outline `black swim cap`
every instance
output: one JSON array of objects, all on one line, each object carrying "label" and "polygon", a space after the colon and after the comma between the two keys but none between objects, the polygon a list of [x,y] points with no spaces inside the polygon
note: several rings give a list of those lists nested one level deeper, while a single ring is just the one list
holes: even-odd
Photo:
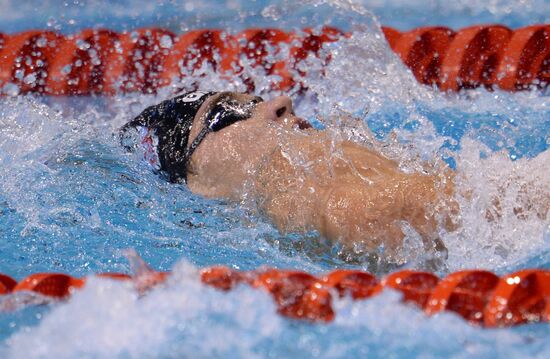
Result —
[{"label": "black swim cap", "polygon": [[120,139],[123,146],[130,150],[135,149],[139,142],[135,140],[135,135],[142,127],[151,130],[158,139],[158,146],[156,150],[160,161],[160,169],[166,173],[170,182],[185,182],[186,178],[188,158],[186,154],[190,132],[195,116],[202,105],[208,98],[216,94],[216,92],[193,91],[162,102],[160,104],[148,107],[141,114],[120,129]]}]

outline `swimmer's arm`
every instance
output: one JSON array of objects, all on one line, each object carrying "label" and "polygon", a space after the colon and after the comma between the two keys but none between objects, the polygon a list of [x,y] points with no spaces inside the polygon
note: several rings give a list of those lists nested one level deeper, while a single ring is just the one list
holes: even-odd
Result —
[{"label": "swimmer's arm", "polygon": [[402,247],[404,236],[403,230],[406,223],[419,235],[427,252],[438,252],[445,251],[445,246],[439,237],[438,224],[438,217],[442,220],[443,228],[449,231],[456,229],[456,224],[451,220],[457,211],[454,201],[444,193],[435,192],[432,179],[427,176],[411,176],[404,179],[396,180],[377,186],[371,186],[352,184],[334,187],[327,192],[317,207],[321,213],[315,226],[318,231],[325,237],[342,243],[349,246],[360,244],[362,248],[372,251],[379,251],[382,247],[387,255],[396,254]]}]

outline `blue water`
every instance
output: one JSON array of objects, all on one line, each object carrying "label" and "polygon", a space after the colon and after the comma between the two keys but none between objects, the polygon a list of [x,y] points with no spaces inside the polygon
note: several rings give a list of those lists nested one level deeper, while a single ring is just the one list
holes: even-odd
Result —
[{"label": "blue water", "polygon": [[[315,1],[308,0],[297,4],[292,1],[275,1],[257,0],[245,1],[223,0],[207,0],[196,2],[162,0],[147,2],[136,0],[84,0],[62,1],[51,0],[37,1],[21,1],[5,0],[0,3],[3,9],[0,19],[0,32],[14,32],[34,28],[50,28],[67,33],[71,33],[83,28],[102,26],[117,30],[133,29],[137,27],[156,26],[168,27],[176,31],[200,26],[224,28],[228,27],[237,28],[253,25],[259,26],[272,25],[270,17],[262,18],[257,16],[268,5],[281,5],[294,8],[277,19],[278,23],[288,21],[290,16],[294,22],[298,17],[305,16],[304,22],[310,25],[334,20],[330,18],[335,8],[314,7]],[[459,0],[452,3],[434,0],[429,1],[413,0],[362,0],[348,2],[352,4],[361,4],[376,15],[382,24],[404,30],[419,26],[440,25],[458,28],[481,23],[500,23],[515,28],[537,23],[548,23],[550,16],[550,3],[544,0],[528,0],[524,1],[494,0],[487,4],[482,4],[474,0]],[[341,7],[348,7],[345,1],[333,1]]]},{"label": "blue water", "polygon": [[[123,254],[126,248],[134,248],[154,269],[175,271],[170,283],[140,299],[127,285],[96,279],[67,302],[0,313],[0,356],[17,358],[106,357],[367,357],[550,357],[550,325],[538,324],[495,330],[479,329],[448,313],[429,318],[417,309],[400,304],[397,293],[387,292],[375,299],[355,303],[346,299],[336,303],[337,319],[329,325],[316,325],[288,320],[277,315],[271,299],[263,292],[244,287],[224,294],[199,284],[196,270],[219,263],[247,271],[264,265],[319,273],[342,267],[378,270],[359,255],[350,259],[314,233],[282,235],[248,205],[208,200],[192,194],[183,186],[169,184],[153,174],[138,156],[125,153],[118,144],[115,130],[147,106],[169,96],[170,88],[154,96],[137,94],[107,98],[42,98],[32,97],[0,98],[0,271],[18,279],[39,271],[65,272],[77,276],[109,271],[129,272],[131,268]],[[266,8],[267,2],[232,1],[171,2],[115,1],[28,2],[0,0],[0,31],[11,32],[34,28],[50,28],[67,34],[89,26],[103,26],[119,30],[156,25],[180,32],[190,28],[217,26],[237,31],[250,26],[277,26],[288,29],[327,23],[368,33],[329,47],[334,59],[322,78],[313,74],[302,80],[310,87],[306,96],[293,98],[297,103],[296,112],[330,129],[340,128],[339,135],[361,142],[371,134],[384,142],[387,155],[400,161],[405,168],[417,168],[420,159],[441,166],[442,161],[456,170],[458,187],[472,191],[472,200],[460,198],[462,227],[457,232],[440,234],[449,250],[449,258],[439,275],[465,268],[486,268],[501,274],[528,267],[550,268],[550,222],[531,213],[526,220],[509,215],[494,223],[479,215],[495,194],[507,208],[521,199],[521,183],[529,187],[529,196],[548,196],[550,165],[550,103],[546,89],[514,94],[478,89],[455,95],[420,86],[387,47],[376,28],[378,23],[405,29],[434,23],[457,27],[483,22],[497,22],[514,27],[549,21],[550,3],[542,1],[494,1],[488,6],[475,1],[442,2],[390,1],[360,2],[368,12],[343,2],[307,2],[301,7],[289,2]],[[204,88],[242,90],[242,83],[228,83],[214,76],[198,79]],[[368,129],[359,126],[360,121],[340,122],[337,118],[347,114],[362,118]],[[421,254],[410,251],[406,267],[417,268]],[[312,58],[309,73],[319,65]]]}]

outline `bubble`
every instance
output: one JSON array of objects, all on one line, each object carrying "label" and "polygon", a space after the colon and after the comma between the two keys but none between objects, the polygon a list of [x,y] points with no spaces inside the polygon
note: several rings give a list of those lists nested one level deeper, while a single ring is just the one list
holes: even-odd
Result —
[{"label": "bubble", "polygon": [[173,46],[173,42],[171,37],[167,35],[163,35],[160,40],[160,44],[162,48],[170,48]]},{"label": "bubble", "polygon": [[23,82],[26,84],[30,85],[34,85],[36,81],[36,74],[34,73],[32,73],[24,77]]}]

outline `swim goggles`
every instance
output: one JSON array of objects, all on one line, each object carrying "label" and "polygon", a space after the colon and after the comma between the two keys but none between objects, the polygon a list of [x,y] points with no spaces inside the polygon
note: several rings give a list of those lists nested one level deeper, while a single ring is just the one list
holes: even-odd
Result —
[{"label": "swim goggles", "polygon": [[192,155],[209,133],[213,132],[217,132],[237,122],[249,119],[252,115],[253,111],[259,103],[263,102],[262,97],[255,97],[251,100],[244,103],[238,100],[230,93],[222,93],[218,99],[210,105],[209,109],[204,116],[204,126],[188,148],[187,148],[184,157],[184,166],[186,169]]}]

